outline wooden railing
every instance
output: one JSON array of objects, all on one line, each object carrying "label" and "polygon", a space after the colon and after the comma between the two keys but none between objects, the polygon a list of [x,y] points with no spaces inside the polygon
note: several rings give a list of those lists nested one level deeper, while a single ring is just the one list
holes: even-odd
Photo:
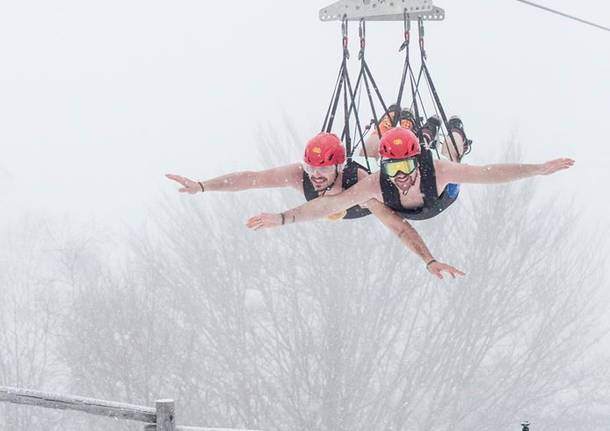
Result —
[{"label": "wooden railing", "polygon": [[76,411],[99,416],[146,423],[144,431],[250,431],[244,430],[177,426],[175,415],[175,402],[171,400],[158,400],[154,408],[73,396],[58,395],[29,390],[6,387],[0,387],[0,402],[54,409]]}]

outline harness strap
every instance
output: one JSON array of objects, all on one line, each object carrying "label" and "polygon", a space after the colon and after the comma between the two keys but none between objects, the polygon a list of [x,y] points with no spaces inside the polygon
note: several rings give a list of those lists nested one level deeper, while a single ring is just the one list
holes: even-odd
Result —
[{"label": "harness strap", "polygon": [[427,220],[435,217],[451,206],[457,200],[459,193],[459,187],[454,185],[449,185],[439,196],[436,184],[436,178],[433,163],[434,163],[431,149],[425,149],[420,156],[420,191],[424,196],[424,203],[420,208],[410,209],[404,208],[400,200],[400,190],[392,183],[390,178],[383,174],[380,174],[380,186],[382,193],[384,204],[395,211],[403,218],[409,220]]},{"label": "harness strap", "polygon": [[[425,32],[423,21],[420,17],[418,21],[420,41],[421,62],[422,64],[421,69],[424,73],[428,85],[430,89],[436,106],[446,129],[449,131],[448,119],[433,81],[427,64],[427,55],[425,49],[425,44],[424,40]],[[456,153],[459,157],[460,152],[458,149],[457,143],[452,133],[448,133],[450,139]],[[453,162],[453,157],[451,156],[451,152],[448,152],[450,158]]]},{"label": "harness strap", "polygon": [[322,132],[331,133],[332,128],[338,107],[342,91],[344,90],[345,79],[348,75],[347,70],[347,62],[350,56],[348,48],[349,39],[348,36],[348,25],[347,16],[344,16],[342,23],[342,36],[343,56],[336,85],[331,100],[329,108],[325,117],[324,123],[322,127]]},{"label": "harness strap", "polygon": [[[358,182],[358,174],[360,170],[366,171],[366,168],[354,161],[348,161],[344,166],[342,176],[342,189],[347,190]],[[303,188],[304,196],[307,201],[313,200],[321,196],[319,192],[315,190],[314,186],[306,172],[303,172]],[[368,209],[359,206],[355,206],[348,209],[342,219],[355,219],[367,216],[371,214]]]}]

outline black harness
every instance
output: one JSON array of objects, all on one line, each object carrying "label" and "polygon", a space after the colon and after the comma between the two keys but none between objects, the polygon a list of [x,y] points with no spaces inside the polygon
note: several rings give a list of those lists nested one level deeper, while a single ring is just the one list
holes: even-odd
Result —
[{"label": "black harness", "polygon": [[440,196],[438,195],[434,165],[432,153],[430,150],[422,149],[422,153],[418,157],[420,177],[420,190],[423,196],[424,203],[422,207],[414,209],[408,209],[403,207],[400,200],[400,190],[392,183],[390,178],[382,172],[380,174],[380,185],[385,205],[398,213],[402,218],[410,220],[425,220],[430,219],[438,215],[445,210],[455,202],[459,194],[459,190],[454,187],[447,186]]},{"label": "black harness", "polygon": [[[358,176],[359,170],[362,170],[368,174],[367,169],[356,162],[352,161],[348,161],[344,167],[342,181],[342,190],[347,190],[358,182]],[[303,188],[305,198],[308,202],[321,196],[319,192],[316,191],[307,173],[303,171]],[[355,206],[348,209],[341,219],[345,220],[348,219],[357,219],[367,216],[371,214],[368,209],[359,206]]]}]

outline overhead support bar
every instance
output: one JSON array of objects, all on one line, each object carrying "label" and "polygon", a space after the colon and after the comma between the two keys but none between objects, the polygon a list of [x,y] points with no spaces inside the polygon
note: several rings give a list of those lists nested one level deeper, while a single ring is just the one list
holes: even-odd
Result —
[{"label": "overhead support bar", "polygon": [[325,22],[328,21],[342,21],[346,16],[347,20],[354,21],[362,19],[369,21],[404,21],[405,11],[412,21],[416,21],[420,18],[425,21],[439,21],[444,20],[445,16],[444,9],[434,6],[432,0],[339,0],[320,11],[320,20]]}]

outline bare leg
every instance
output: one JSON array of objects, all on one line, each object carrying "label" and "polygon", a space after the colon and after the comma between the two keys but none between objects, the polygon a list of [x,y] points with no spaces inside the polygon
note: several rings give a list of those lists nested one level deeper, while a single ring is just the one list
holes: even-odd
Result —
[{"label": "bare leg", "polygon": [[[373,158],[379,158],[379,142],[380,140],[377,133],[372,133],[367,139],[365,143],[366,155]],[[365,155],[364,148],[360,148],[360,155],[363,156]]]},{"label": "bare leg", "polygon": [[448,159],[456,162],[460,161],[464,152],[464,139],[461,133],[457,131],[454,131],[450,134],[453,136],[455,143],[455,147],[453,142],[449,136],[447,136],[442,146],[441,154]]},{"label": "bare leg", "polygon": [[[442,153],[444,157],[456,162],[460,162],[471,142],[467,140],[463,123],[459,117],[454,116],[449,119],[449,131],[450,135],[446,137],[445,141],[442,146]],[[453,137],[453,140],[450,138]]]}]

